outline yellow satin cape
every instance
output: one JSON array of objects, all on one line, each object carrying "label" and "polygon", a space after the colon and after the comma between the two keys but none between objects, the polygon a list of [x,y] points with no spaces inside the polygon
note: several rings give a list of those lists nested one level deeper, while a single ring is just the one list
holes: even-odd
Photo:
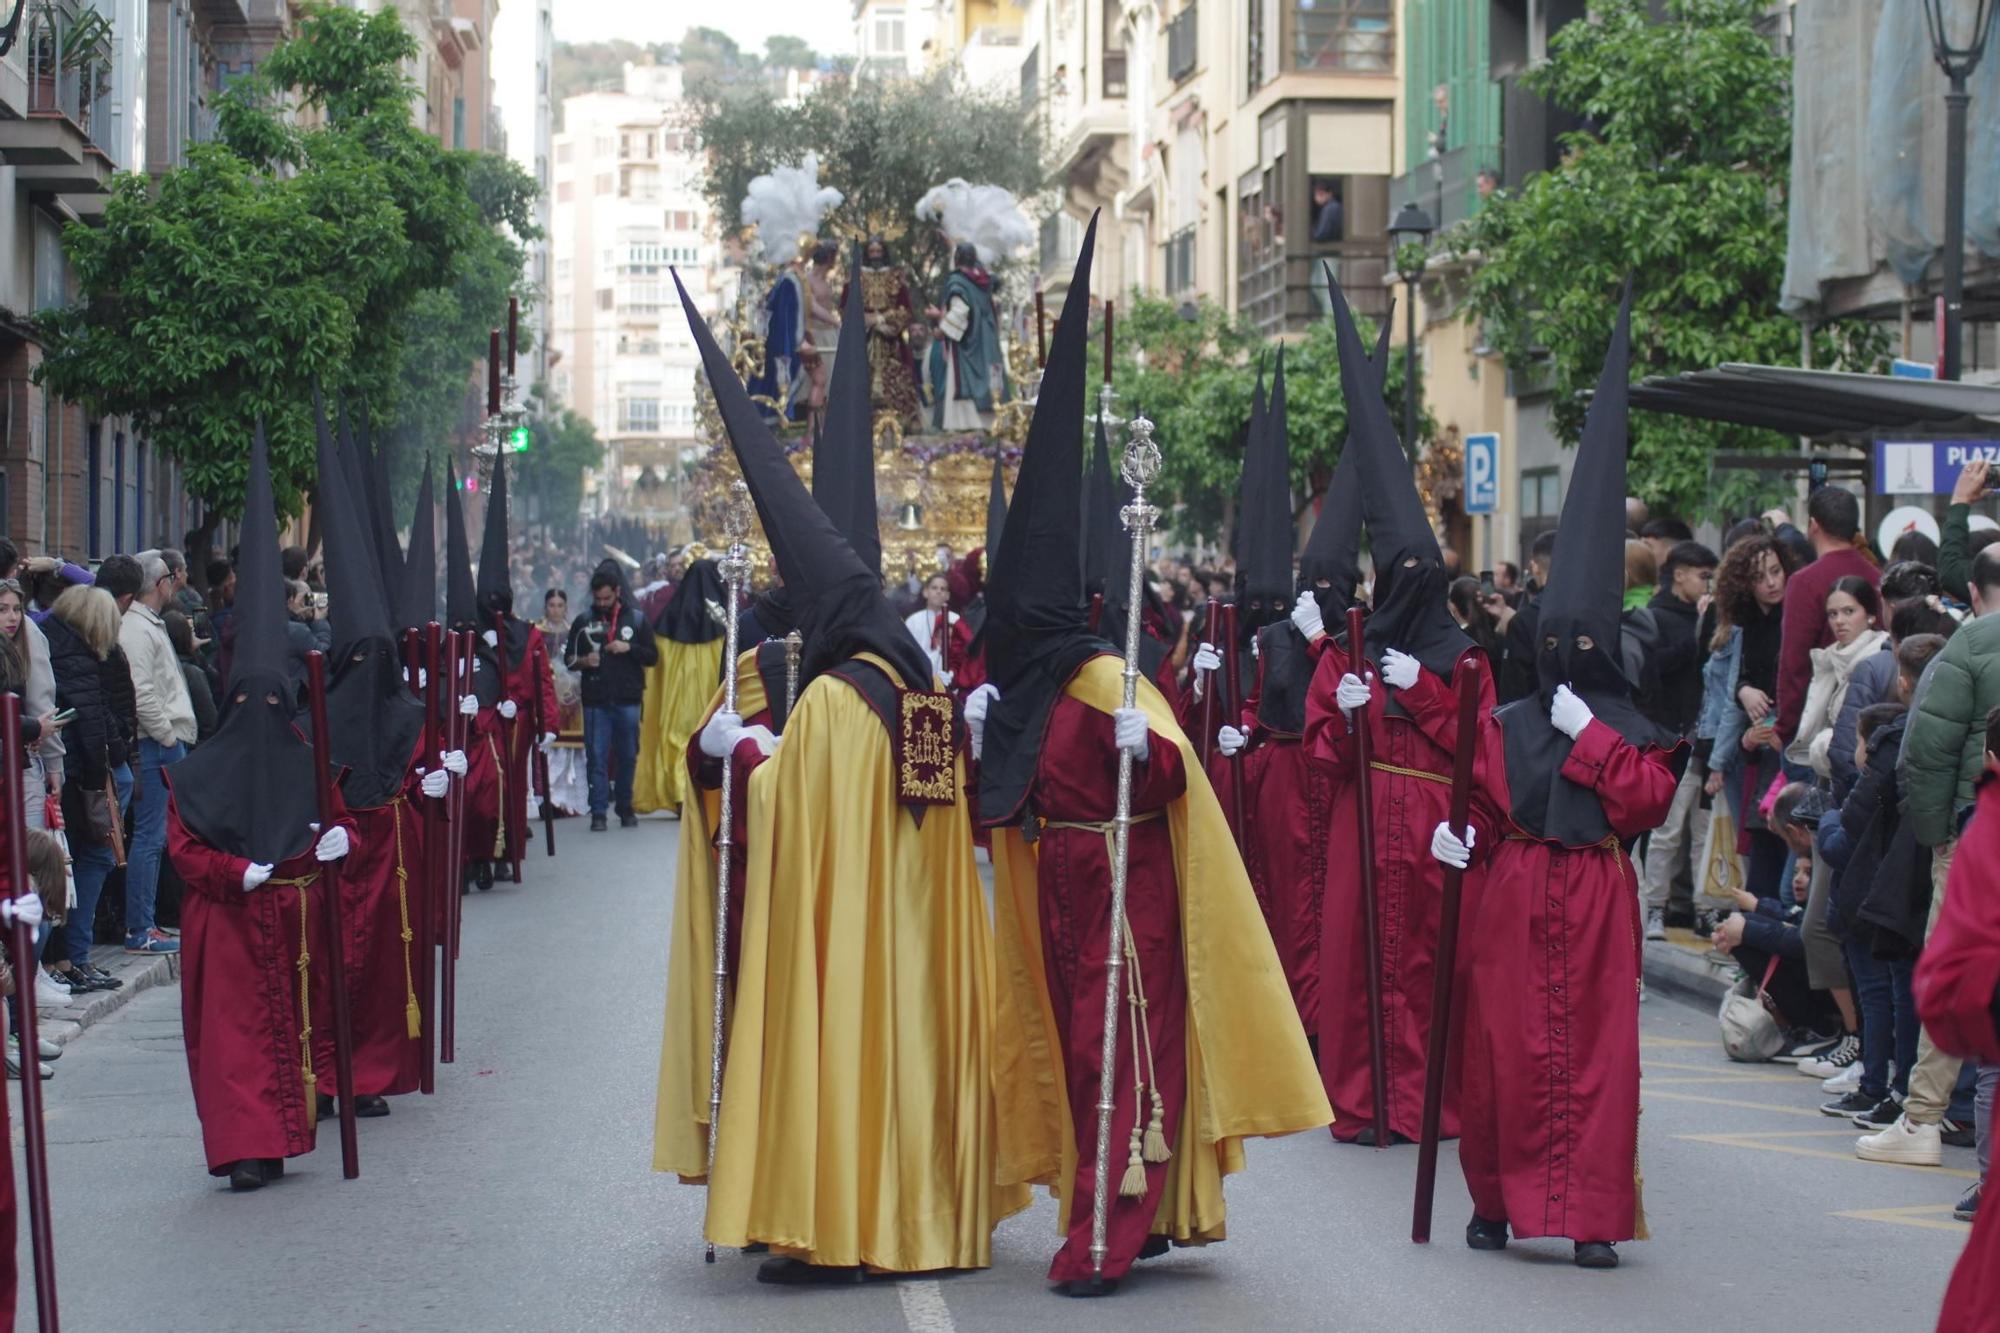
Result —
[{"label": "yellow satin cape", "polygon": [[894,798],[896,783],[889,735],[859,691],[825,675],[804,688],[777,753],[752,775],[746,908],[714,1178],[708,1194],[707,1236],[721,1246],[759,1241],[816,1263],[904,1272],[988,1266],[994,1222],[1028,1203],[1027,1189],[995,1186],[994,991],[991,931],[973,857],[961,762],[957,805],[929,809],[920,826]]},{"label": "yellow satin cape", "polygon": [[[1187,777],[1187,792],[1167,809],[1180,896],[1183,954],[1187,985],[1186,1098],[1154,1231],[1186,1244],[1223,1239],[1225,1218],[1222,1178],[1244,1168],[1243,1137],[1278,1136],[1328,1125],[1333,1116],[1283,971],[1219,803],[1171,708],[1150,682],[1140,678],[1137,699],[1153,733],[1177,745]],[[1061,1201],[1058,1230],[1066,1232],[1077,1160],[1058,1032],[1048,998],[1041,939],[1035,852],[1016,828],[994,830],[995,950],[1001,990],[995,1070],[1001,1133],[999,1182],[1052,1184]],[[1100,655],[1082,666],[1066,688],[1068,696],[1108,714],[1123,704],[1122,662]]]},{"label": "yellow satin cape", "polygon": [[679,807],[685,797],[686,775],[684,760],[688,740],[701,727],[702,710],[721,677],[721,663],[726,641],[722,638],[699,644],[685,644],[657,637],[658,660],[648,672],[644,691],[633,793],[634,811],[645,813]]},{"label": "yellow satin cape", "polygon": [[[653,1170],[678,1173],[686,1183],[705,1183],[713,1001],[714,922],[718,859],[712,843],[720,820],[720,790],[704,790],[690,786],[680,808],[682,813],[656,1107]],[[753,649],[740,655],[737,662],[738,714],[747,717],[763,711],[767,704]],[[695,735],[723,705],[724,692],[719,686],[694,727]],[[732,895],[745,893],[745,884],[732,883]]]}]

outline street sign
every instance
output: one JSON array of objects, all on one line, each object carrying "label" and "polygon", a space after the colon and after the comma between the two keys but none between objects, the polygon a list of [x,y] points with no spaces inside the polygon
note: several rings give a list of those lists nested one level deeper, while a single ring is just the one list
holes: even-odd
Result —
[{"label": "street sign", "polygon": [[1464,447],[1464,511],[1468,514],[1492,514],[1497,510],[1499,501],[1498,458],[1500,437],[1496,432],[1467,435]]},{"label": "street sign", "polygon": [[1915,361],[1902,358],[1896,358],[1892,360],[1890,373],[1892,377],[1923,380],[1933,380],[1937,378],[1936,366],[1932,363]]},{"label": "street sign", "polygon": [[2000,465],[2000,439],[1963,439],[1942,441],[1882,441],[1877,444],[1874,492],[1885,495],[1949,494],[1965,466],[1978,458]]}]

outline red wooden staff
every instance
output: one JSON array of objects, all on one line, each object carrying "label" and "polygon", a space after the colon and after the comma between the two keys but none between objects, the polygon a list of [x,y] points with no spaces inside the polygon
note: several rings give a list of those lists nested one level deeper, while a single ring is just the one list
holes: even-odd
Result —
[{"label": "red wooden staff", "polygon": [[[1351,720],[1355,743],[1359,869],[1363,906],[1370,1058],[1375,1142],[1377,1150],[1387,1149],[1390,1139],[1379,925],[1372,809],[1372,740],[1367,707],[1356,710]],[[1365,656],[1364,610],[1352,605],[1347,613],[1349,669],[1366,679],[1371,672]]]},{"label": "red wooden staff", "polygon": [[[456,933],[462,858],[465,777],[452,782],[447,802],[447,823],[437,885],[441,894],[440,989],[438,1004],[438,1064],[454,1063],[455,1029]],[[448,750],[462,750],[463,720],[459,712],[462,634],[457,631],[443,633],[443,681],[449,684],[443,702],[445,711],[441,719]],[[433,672],[432,681],[439,681],[439,673]]]},{"label": "red wooden staff", "polygon": [[[438,1032],[437,973],[438,916],[448,881],[443,867],[449,797],[443,801],[426,800],[422,803],[424,862],[422,905],[417,931],[422,947],[417,951],[421,960],[419,982],[423,1018],[420,1093],[435,1094]],[[424,767],[442,765],[441,752],[446,748],[442,722],[443,673],[440,668],[441,628],[434,620],[424,627],[419,655],[424,684]]]},{"label": "red wooden staff", "polygon": [[1101,624],[1104,607],[1104,597],[1102,593],[1093,593],[1091,598],[1087,622],[1088,633],[1097,634]]},{"label": "red wooden staff", "polygon": [[[1427,1040],[1426,1072],[1415,1199],[1413,1208],[1412,1241],[1421,1244],[1429,1240],[1453,997],[1463,870],[1445,865],[1442,879],[1440,923],[1435,955],[1431,1017]],[[1449,813],[1449,825],[1461,841],[1467,841],[1480,690],[1481,658],[1477,651],[1467,651],[1454,666],[1454,683],[1459,706]]]},{"label": "red wooden staff", "polygon": [[[1211,669],[1204,684],[1201,719],[1200,751],[1205,774],[1211,759],[1216,741],[1215,702],[1217,682]],[[1220,600],[1212,597],[1207,600],[1204,624],[1205,637],[1212,642],[1219,639],[1221,622]]]},{"label": "red wooden staff", "polygon": [[[511,833],[510,811],[502,810],[501,827],[507,834],[513,883],[520,885],[522,878],[522,850]],[[502,698],[506,698],[506,628],[504,615],[495,613],[495,652],[496,664],[501,667]],[[501,751],[506,757],[508,771],[512,771],[515,746],[519,738],[519,718],[511,719],[501,718],[503,746]],[[526,802],[522,799],[524,825]],[[513,804],[513,797],[508,796],[508,804]],[[522,766],[531,771],[533,764]],[[501,788],[505,795],[505,782]]]},{"label": "red wooden staff", "polygon": [[1038,277],[1036,282],[1035,297],[1037,352],[1036,364],[1038,369],[1045,367],[1047,352],[1047,325],[1044,293]]},{"label": "red wooden staff", "polygon": [[545,833],[546,856],[552,857],[556,854],[555,843],[555,812],[551,791],[548,755],[541,738],[554,730],[542,713],[541,692],[537,687],[532,696],[534,734],[532,767],[541,793],[540,811]]},{"label": "red wooden staff", "polygon": [[[34,1069],[39,1046],[38,1025],[32,983],[36,975],[35,926],[16,917],[7,935],[15,981],[22,1067],[21,1093],[25,1175],[38,1327],[45,1333],[54,1333],[59,1327],[42,1090]],[[14,693],[0,694],[0,747],[4,747],[4,763],[0,763],[0,800],[5,802],[4,827],[7,846],[7,899],[16,899],[29,890],[26,847],[27,832],[21,765],[21,698]]]},{"label": "red wooden staff", "polygon": [[[351,1016],[345,969],[341,892],[342,863],[334,861],[321,864],[319,882],[329,957],[328,978],[334,1017],[334,1046],[343,1178],[352,1179],[359,1177],[358,1142],[352,1053]],[[334,826],[333,774],[326,706],[324,655],[315,649],[307,655],[308,686],[313,734],[316,801],[322,833]],[[308,886],[300,886],[300,894],[309,892]]]},{"label": "red wooden staff", "polygon": [[[1238,725],[1240,709],[1240,664],[1237,643],[1238,629],[1237,608],[1233,602],[1221,607],[1224,640],[1221,649],[1224,665],[1225,693],[1223,708],[1227,725]],[[1236,839],[1240,855],[1247,851],[1248,836],[1245,820],[1245,799],[1243,775],[1243,749],[1239,748],[1230,758],[1232,807]]]}]

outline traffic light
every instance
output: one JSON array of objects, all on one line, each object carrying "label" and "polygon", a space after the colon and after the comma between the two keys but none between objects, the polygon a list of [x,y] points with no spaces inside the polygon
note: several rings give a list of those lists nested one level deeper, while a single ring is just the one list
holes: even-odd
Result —
[{"label": "traffic light", "polygon": [[513,453],[523,453],[528,452],[530,448],[531,432],[529,426],[522,424],[511,428],[508,434],[507,451]]}]

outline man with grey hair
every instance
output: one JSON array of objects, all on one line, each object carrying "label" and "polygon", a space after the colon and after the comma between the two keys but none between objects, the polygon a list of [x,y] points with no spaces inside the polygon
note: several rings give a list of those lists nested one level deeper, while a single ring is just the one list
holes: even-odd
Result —
[{"label": "man with grey hair", "polygon": [[143,954],[178,952],[179,941],[157,927],[154,916],[160,861],[165,846],[167,791],[161,775],[184,756],[197,733],[194,710],[178,660],[160,614],[171,604],[177,580],[158,549],[139,553],[140,587],[121,619],[119,639],[132,678],[139,736],[131,802],[134,830],[127,857],[126,952]]}]

